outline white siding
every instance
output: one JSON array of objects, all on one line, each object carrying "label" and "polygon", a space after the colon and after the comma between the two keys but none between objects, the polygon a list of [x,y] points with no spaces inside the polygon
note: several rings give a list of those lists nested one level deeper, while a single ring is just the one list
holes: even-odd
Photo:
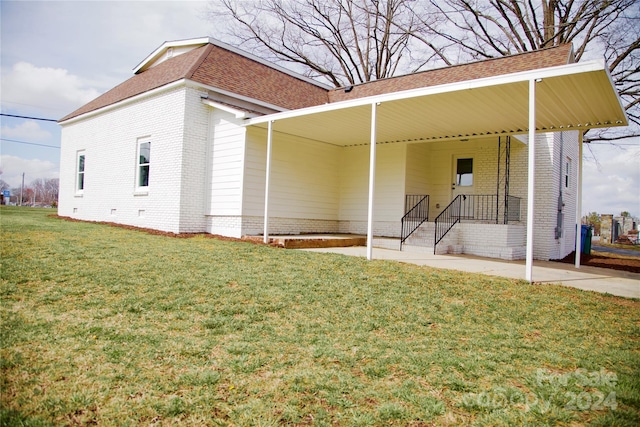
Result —
[{"label": "white siding", "polygon": [[[376,153],[376,175],[374,205],[374,221],[394,221],[399,222],[404,213],[406,150],[406,144],[389,144],[387,145],[378,145]],[[366,221],[368,212],[369,165],[370,161],[370,146],[360,146],[358,147],[347,147],[343,149],[340,172],[340,191],[341,195],[340,216],[340,221]]]},{"label": "white siding", "polygon": [[[277,128],[273,135],[271,180],[270,193],[270,217],[306,219],[336,221],[338,216],[339,198],[339,184],[338,171],[340,148],[332,145],[301,139],[297,139],[289,135],[278,133]],[[262,216],[264,212],[264,202],[266,159],[266,132],[258,129],[249,129],[247,137],[243,205],[243,216]]]},{"label": "white siding", "polygon": [[427,195],[429,191],[429,186],[430,182],[429,175],[429,160],[431,153],[429,144],[408,144],[407,149],[406,183],[405,185],[407,194],[416,194]]},{"label": "white siding", "polygon": [[245,129],[232,114],[220,110],[212,109],[210,115],[210,132],[211,144],[209,149],[210,175],[210,183],[208,187],[209,195],[207,215],[219,216],[240,215],[242,207],[242,192],[245,138]]}]

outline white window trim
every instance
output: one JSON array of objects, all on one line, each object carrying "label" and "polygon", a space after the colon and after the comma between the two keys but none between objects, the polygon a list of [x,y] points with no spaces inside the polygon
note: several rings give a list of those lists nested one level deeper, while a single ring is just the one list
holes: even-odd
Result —
[{"label": "white window trim", "polygon": [[142,144],[148,143],[151,145],[151,137],[142,137],[138,138],[136,146],[135,171],[134,176],[135,183],[134,188],[134,195],[147,195],[149,191],[149,185],[143,186],[139,186],[140,174],[140,168],[144,165],[148,165],[150,171],[150,158],[149,163],[143,164],[140,163],[140,149]]},{"label": "white window trim", "polygon": [[[75,195],[78,197],[82,197],[84,193],[84,188],[86,185],[86,150],[79,150],[76,154],[75,178],[74,182],[75,188]],[[84,158],[83,163],[83,170],[82,172],[79,170],[80,166],[80,158],[82,157]],[[80,184],[80,175],[82,174],[82,189],[79,188]]]},{"label": "white window trim", "polygon": [[572,160],[569,156],[565,158],[564,170],[564,174],[563,178],[564,184],[564,189],[568,191],[569,190],[571,189],[572,180],[571,175],[572,164]]}]

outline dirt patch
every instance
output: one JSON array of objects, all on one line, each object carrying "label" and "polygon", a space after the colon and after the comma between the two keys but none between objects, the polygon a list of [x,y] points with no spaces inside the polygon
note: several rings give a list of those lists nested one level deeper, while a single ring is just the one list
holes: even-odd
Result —
[{"label": "dirt patch", "polygon": [[[593,253],[591,255],[581,254],[580,261],[581,259],[580,265],[613,269],[636,273],[640,273],[640,257],[632,257],[610,256],[600,253],[597,254]],[[553,260],[559,262],[573,264],[575,263],[575,252],[573,252],[561,260]]]},{"label": "dirt patch", "polygon": [[[241,242],[247,242],[260,245],[265,245],[263,242],[261,237],[258,239],[249,237],[245,238],[237,238],[201,232],[195,233],[175,233],[140,227],[110,222],[96,221],[88,221],[53,214],[48,216],[72,222],[80,222],[107,225],[113,227],[145,232],[149,234],[175,238],[191,238],[197,236],[201,236],[218,240]],[[268,246],[281,247],[277,242],[273,242]]]}]

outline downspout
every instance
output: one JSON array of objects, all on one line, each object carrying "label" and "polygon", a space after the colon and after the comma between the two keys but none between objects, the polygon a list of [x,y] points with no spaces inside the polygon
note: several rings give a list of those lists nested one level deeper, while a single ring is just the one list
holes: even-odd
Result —
[{"label": "downspout", "polygon": [[559,173],[559,193],[557,205],[557,222],[555,230],[555,239],[557,240],[562,237],[563,227],[563,212],[564,208],[563,193],[563,166],[564,162],[563,149],[564,147],[563,132],[560,132],[560,142]]},{"label": "downspout", "polygon": [[581,131],[579,134],[579,142],[578,165],[576,188],[577,198],[576,221],[577,226],[575,242],[576,247],[575,256],[575,268],[580,268],[581,256],[581,249],[582,245],[581,238],[581,228],[582,196],[582,167],[583,145],[583,135]]}]

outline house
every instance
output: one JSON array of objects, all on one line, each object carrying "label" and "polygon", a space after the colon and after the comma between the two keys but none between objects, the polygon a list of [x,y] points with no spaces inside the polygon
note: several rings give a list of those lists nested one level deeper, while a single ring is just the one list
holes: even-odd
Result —
[{"label": "house", "polygon": [[633,235],[633,241],[637,240],[638,228],[638,219],[631,216],[615,216],[611,214],[601,214],[600,236],[599,242],[608,244],[615,243],[623,236],[629,237]]},{"label": "house", "polygon": [[431,250],[512,259],[526,259],[529,272],[533,258],[544,260],[562,258],[576,248],[576,224],[580,223],[580,189],[582,132],[590,128],[626,125],[628,121],[603,60],[575,64],[570,45],[411,74],[335,89],[268,62],[209,37],[163,43],[134,69],[134,76],[60,120],[62,136],[59,214],[90,221],[107,221],[179,233],[205,232],[229,236],[313,233],[348,233],[368,235],[368,256],[378,237],[401,238],[405,249],[423,246]]}]

